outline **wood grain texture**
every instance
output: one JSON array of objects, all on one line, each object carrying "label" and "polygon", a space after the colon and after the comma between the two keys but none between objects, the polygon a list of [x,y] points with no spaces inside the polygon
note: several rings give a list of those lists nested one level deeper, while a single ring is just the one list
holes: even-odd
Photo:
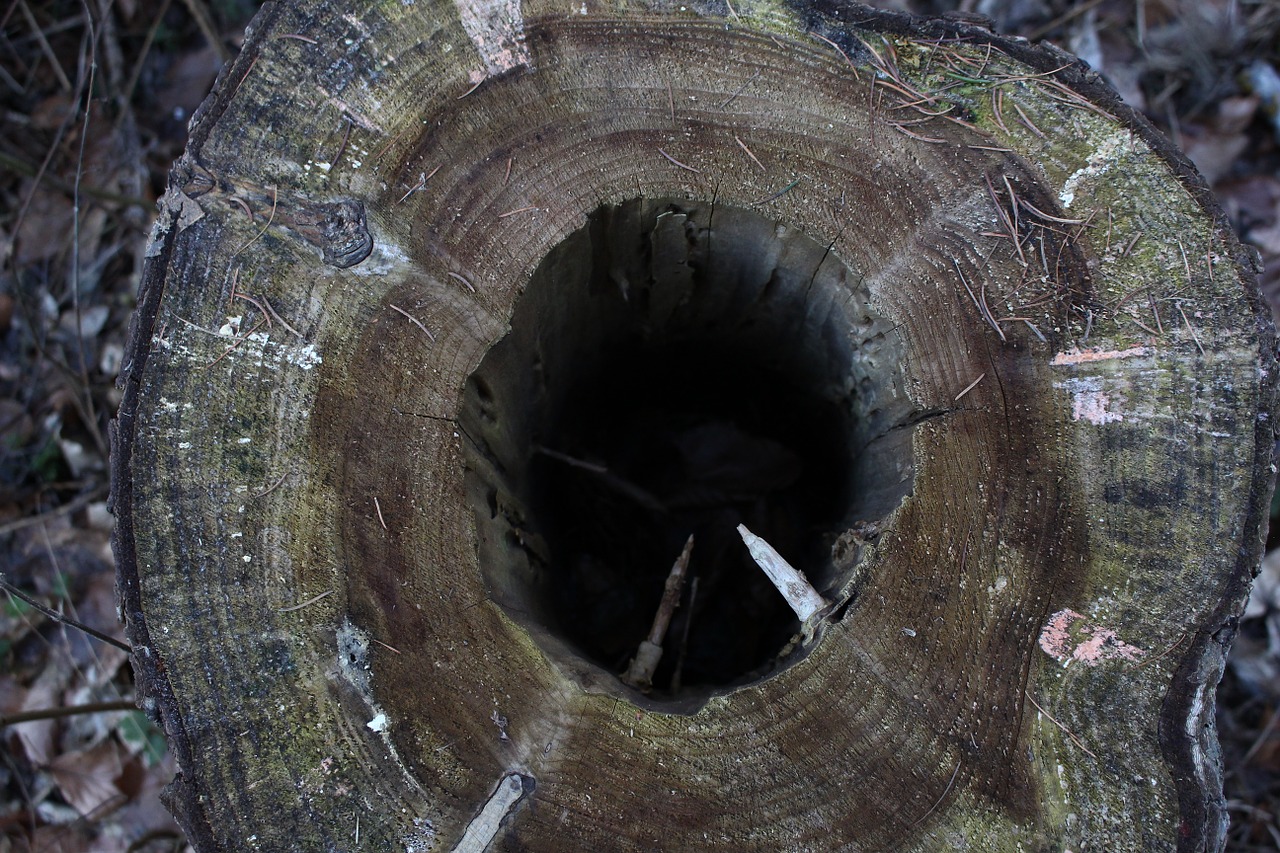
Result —
[{"label": "wood grain texture", "polygon": [[[1255,265],[1186,161],[1071,57],[968,27],[820,3],[534,3],[268,4],[202,110],[161,207],[132,332],[112,450],[121,600],[145,703],[164,724],[180,768],[169,799],[197,850],[453,850],[491,801],[507,807],[490,850],[1218,850],[1224,830],[1212,695],[1257,558],[1270,485],[1277,378],[1273,334],[1255,288]],[[677,708],[629,694],[608,671],[510,609],[480,559],[498,549],[474,502],[485,459],[463,433],[466,380],[504,335],[545,258],[599,215],[640,199],[668,199],[715,251],[764,259],[742,270],[796,270],[804,251],[767,253],[745,214],[716,225],[713,209],[747,211],[824,247],[809,290],[785,303],[798,313],[796,339],[832,323],[852,351],[846,372],[860,432],[853,476],[897,482],[843,520],[875,524],[837,542],[825,590],[845,602],[810,645],[760,679]],[[653,255],[705,286],[693,246]],[[704,286],[706,307],[749,296]],[[516,489],[502,503],[512,517],[527,509]]]}]

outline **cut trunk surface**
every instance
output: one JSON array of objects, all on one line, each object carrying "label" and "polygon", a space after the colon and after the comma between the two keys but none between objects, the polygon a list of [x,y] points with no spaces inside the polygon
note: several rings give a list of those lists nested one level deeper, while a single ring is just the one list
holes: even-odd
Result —
[{"label": "cut trunk surface", "polygon": [[121,600],[145,703],[163,723],[179,765],[169,801],[198,850],[755,850],[1200,851],[1220,848],[1226,824],[1213,719],[1213,693],[1258,554],[1270,487],[1276,381],[1272,330],[1254,284],[1255,265],[1184,158],[1074,58],[966,25],[809,2],[320,2],[268,5],[194,121],[149,249],[113,438]]}]

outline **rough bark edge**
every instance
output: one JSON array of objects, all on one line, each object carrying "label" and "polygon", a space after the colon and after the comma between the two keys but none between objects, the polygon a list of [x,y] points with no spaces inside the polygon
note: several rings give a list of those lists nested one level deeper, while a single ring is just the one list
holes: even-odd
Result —
[{"label": "rough bark edge", "polygon": [[205,803],[211,801],[198,778],[186,774],[200,766],[163,663],[153,654],[148,624],[143,613],[134,524],[132,463],[139,398],[157,316],[181,229],[178,224],[182,201],[174,195],[191,163],[260,53],[269,26],[282,10],[276,2],[265,3],[246,30],[245,44],[238,57],[219,71],[213,89],[191,117],[186,151],[168,172],[168,192],[158,201],[158,213],[139,286],[137,306],[131,319],[125,345],[126,357],[115,385],[123,392],[116,416],[109,425],[110,453],[110,481],[109,508],[115,517],[111,543],[116,563],[117,606],[132,653],[137,704],[161,726],[178,765],[174,777],[162,794],[163,800],[196,850],[218,850],[216,838]]},{"label": "rough bark edge", "polygon": [[[153,654],[149,631],[142,609],[141,583],[138,571],[133,511],[132,457],[135,439],[137,409],[157,313],[165,289],[166,277],[179,233],[178,218],[179,202],[171,207],[172,190],[160,199],[156,229],[151,239],[139,289],[138,304],[131,319],[125,349],[126,357],[116,384],[124,393],[115,419],[109,424],[111,477],[109,507],[115,518],[111,542],[116,564],[116,590],[118,611],[130,646],[138,706],[161,725],[178,766],[174,777],[164,791],[165,802],[196,849],[216,850],[211,824],[201,803],[207,800],[196,779],[188,778],[185,772],[198,766],[172,688],[163,670],[163,663]],[[171,186],[176,177],[176,168],[170,172]]]},{"label": "rough bark edge", "polygon": [[[210,134],[236,94],[240,85],[249,74],[257,61],[267,40],[265,34],[273,29],[271,25],[284,13],[284,5],[274,0],[265,1],[246,28],[244,43],[238,55],[220,70],[210,93],[197,108],[189,121],[187,142],[184,156],[195,156],[203,146]],[[171,173],[170,180],[172,185],[173,177]]]},{"label": "rough bark edge", "polygon": [[[1174,673],[1172,686],[1164,699],[1160,715],[1159,740],[1178,792],[1181,815],[1178,853],[1215,853],[1224,849],[1229,822],[1224,796],[1220,746],[1215,723],[1217,687],[1264,552],[1272,494],[1276,484],[1277,438],[1276,420],[1278,387],[1276,330],[1256,284],[1250,290],[1261,343],[1259,358],[1261,412],[1255,418],[1254,478],[1250,486],[1250,500],[1234,567],[1222,597]],[[1249,282],[1256,282],[1256,266],[1244,267]]]},{"label": "rough bark edge", "polygon": [[[1004,36],[978,25],[850,5],[834,0],[786,0],[802,16],[807,28],[840,42],[845,25],[916,38],[957,40],[991,45],[1014,59],[1066,85],[1106,111],[1134,133],[1167,165],[1176,179],[1214,223],[1214,236],[1233,252],[1246,306],[1253,313],[1259,346],[1259,416],[1255,421],[1254,477],[1249,486],[1248,507],[1234,566],[1226,581],[1222,599],[1200,627],[1176,669],[1163,702],[1159,723],[1159,743],[1178,795],[1180,814],[1178,853],[1222,850],[1229,823],[1222,788],[1221,754],[1215,724],[1215,691],[1263,553],[1271,500],[1276,479],[1272,466],[1278,459],[1276,412],[1280,401],[1280,378],[1277,374],[1277,339],[1271,313],[1258,287],[1259,255],[1239,240],[1216,196],[1186,155],[1143,115],[1122,101],[1118,93],[1084,61],[1048,43],[1034,44],[1019,37]],[[846,50],[858,50],[844,38]],[[1192,722],[1196,735],[1187,733]]]}]

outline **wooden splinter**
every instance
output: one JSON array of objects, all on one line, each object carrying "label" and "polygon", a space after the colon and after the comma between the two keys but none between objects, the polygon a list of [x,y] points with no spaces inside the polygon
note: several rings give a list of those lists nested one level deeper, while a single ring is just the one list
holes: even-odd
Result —
[{"label": "wooden splinter", "polygon": [[627,683],[640,689],[646,689],[652,684],[652,679],[663,653],[662,643],[675,610],[679,603],[695,537],[690,535],[681,553],[675,562],[665,583],[663,596],[647,639],[641,641],[636,655],[632,660],[622,678]]},{"label": "wooden splinter", "polygon": [[810,625],[828,611],[831,605],[809,583],[803,574],[788,563],[767,541],[753,533],[740,523],[737,529],[752,557],[785,599],[803,625],[807,635]]}]

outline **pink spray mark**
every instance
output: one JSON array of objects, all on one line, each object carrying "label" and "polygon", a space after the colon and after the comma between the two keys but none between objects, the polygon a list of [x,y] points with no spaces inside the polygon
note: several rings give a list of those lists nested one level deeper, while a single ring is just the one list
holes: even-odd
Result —
[{"label": "pink spray mark", "polygon": [[1078,661],[1089,666],[1096,666],[1106,661],[1118,659],[1136,661],[1146,654],[1145,650],[1121,641],[1113,630],[1099,627],[1087,622],[1083,615],[1069,609],[1065,609],[1053,614],[1040,633],[1039,645],[1047,654],[1062,662]]}]

